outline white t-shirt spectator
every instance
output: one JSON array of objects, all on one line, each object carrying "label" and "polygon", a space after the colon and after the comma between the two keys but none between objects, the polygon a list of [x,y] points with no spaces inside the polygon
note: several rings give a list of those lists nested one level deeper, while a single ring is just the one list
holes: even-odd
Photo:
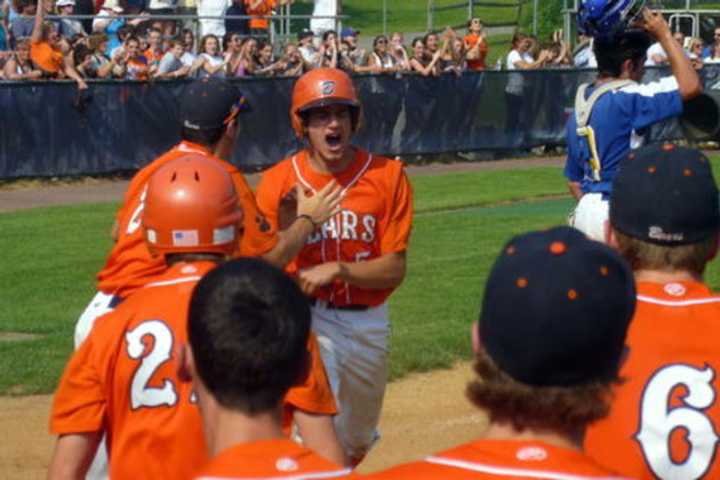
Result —
[{"label": "white t-shirt spectator", "polygon": [[158,68],[158,74],[162,75],[167,74],[174,72],[185,66],[181,59],[176,58],[176,57],[173,53],[169,51],[164,55],[160,61]]},{"label": "white t-shirt spectator", "polygon": [[[225,15],[226,11],[232,4],[232,0],[197,0],[197,15],[201,17],[204,16],[220,16]],[[225,22],[223,18],[202,18],[199,20],[200,28],[200,37],[209,34],[213,34],[221,38],[225,35]]]},{"label": "white t-shirt spectator", "polygon": [[[225,69],[223,68],[212,74],[208,73],[204,68],[200,68],[198,71],[199,78],[210,77],[220,78],[224,78],[226,75]],[[202,53],[200,56],[204,58],[209,64],[212,67],[218,66],[224,62],[224,58],[221,56],[212,56],[206,53]]]},{"label": "white t-shirt spectator", "polygon": [[184,52],[181,58],[181,61],[184,66],[188,66],[192,67],[192,66],[197,58],[197,55],[194,54],[188,51]]},{"label": "white t-shirt spectator", "polygon": [[[313,17],[318,16],[337,16],[338,1],[336,0],[314,0]],[[327,31],[336,29],[336,21],[332,18],[312,18],[310,21],[310,29],[317,35],[322,36],[323,33]]]},{"label": "white t-shirt spectator", "polygon": [[306,63],[312,64],[316,66],[318,62],[318,58],[317,51],[312,44],[307,44],[309,45],[304,45],[299,47],[298,49],[303,58]]},{"label": "white t-shirt spectator", "polygon": [[[644,66],[658,66],[667,63],[667,55],[665,51],[659,42],[656,42],[649,47],[646,54],[647,58]],[[655,56],[661,57],[665,60],[661,63],[657,63],[653,58]]]},{"label": "white t-shirt spectator", "polygon": [[[527,63],[533,63],[534,59],[529,52],[521,53],[517,50],[513,49],[507,56],[506,67],[507,70],[517,70],[516,63],[521,61]],[[520,95],[523,93],[524,83],[524,78],[522,74],[515,73],[515,74],[508,74],[508,81],[506,87],[506,92],[515,95]]]},{"label": "white t-shirt spectator", "polygon": [[575,67],[580,68],[597,68],[597,60],[594,53],[593,48],[593,39],[588,44],[574,55],[574,63]]}]

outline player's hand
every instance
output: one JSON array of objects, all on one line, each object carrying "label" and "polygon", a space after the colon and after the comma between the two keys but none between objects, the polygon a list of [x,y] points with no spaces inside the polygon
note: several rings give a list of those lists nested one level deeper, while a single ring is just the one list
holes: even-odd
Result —
[{"label": "player's hand", "polygon": [[340,204],[344,196],[342,189],[333,179],[314,195],[307,195],[302,185],[296,185],[297,209],[297,216],[306,215],[310,217],[316,226],[323,223],[340,211]]},{"label": "player's hand", "polygon": [[304,294],[311,295],[315,293],[318,288],[328,285],[340,276],[340,262],[327,262],[298,272],[298,282],[300,287]]},{"label": "player's hand", "polygon": [[665,35],[671,35],[670,29],[668,24],[663,16],[660,12],[646,8],[642,12],[642,27],[650,34],[657,39]]}]

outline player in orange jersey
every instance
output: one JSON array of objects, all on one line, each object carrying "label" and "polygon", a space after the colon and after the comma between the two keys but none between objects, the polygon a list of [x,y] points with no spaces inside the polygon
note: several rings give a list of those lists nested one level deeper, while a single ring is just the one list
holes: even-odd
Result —
[{"label": "player in orange jersey", "polygon": [[[235,251],[240,238],[242,215],[232,178],[219,163],[202,155],[191,154],[168,162],[151,177],[147,191],[143,230],[150,252],[163,258],[167,265],[166,270],[151,280],[100,321],[68,363],[55,396],[51,419],[51,431],[59,436],[50,471],[50,478],[83,478],[103,433],[107,435],[111,478],[182,478],[208,460],[195,397],[189,385],[180,381],[177,348],[185,341],[187,310],[192,289],[202,276]],[[316,423],[298,423],[304,441],[342,462],[343,457],[329,418],[336,410],[315,344],[312,338],[308,344],[312,367],[304,383],[288,393],[286,403],[313,416],[325,416],[332,437],[318,435]]]},{"label": "player in orange jersey", "polygon": [[618,478],[583,454],[580,444],[584,430],[592,422],[608,414],[611,387],[617,383],[627,329],[634,311],[635,289],[631,270],[619,255],[603,244],[588,239],[578,231],[565,226],[517,236],[504,247],[491,272],[486,285],[479,322],[471,328],[477,378],[468,385],[466,393],[470,401],[487,412],[491,424],[480,440],[370,476],[374,479],[433,480],[516,479],[581,480]]},{"label": "player in orange jersey", "polygon": [[[75,333],[75,346],[79,345],[91,329],[96,318],[113,309],[116,305],[165,269],[164,261],[150,255],[142,237],[141,225],[148,180],[156,170],[171,160],[191,153],[205,156],[217,162],[232,176],[244,216],[244,234],[234,255],[259,256],[281,268],[297,254],[312,229],[307,221],[297,221],[279,235],[257,210],[254,196],[243,175],[236,167],[226,161],[230,159],[235,143],[238,113],[245,107],[245,101],[239,90],[231,84],[219,79],[203,79],[188,85],[181,102],[182,139],[180,143],[139,171],[132,180],[125,194],[122,206],[118,211],[113,232],[115,243],[102,270],[98,274],[98,291],[78,321]],[[312,198],[301,196],[296,213],[317,222],[323,221],[335,212],[340,190],[329,184],[320,194]]]},{"label": "player in orange jersey", "polygon": [[718,192],[708,159],[700,151],[668,145],[653,145],[637,151],[625,160],[615,180],[610,202],[608,241],[632,264],[638,288],[637,310],[628,333],[628,355],[620,373],[625,380],[615,393],[610,416],[589,428],[585,442],[586,451],[597,461],[624,474],[643,479],[720,479],[720,461],[717,454],[720,426],[720,406],[716,397],[720,391],[720,352],[717,345],[720,334],[720,297],[713,295],[703,281],[704,268],[717,252],[720,223]]},{"label": "player in orange jersey", "polygon": [[321,479],[351,478],[351,470],[332,463],[311,450],[289,440],[283,435],[279,407],[289,388],[301,381],[308,367],[307,345],[311,319],[307,300],[294,282],[281,271],[260,260],[247,258],[229,262],[211,272],[200,281],[192,296],[188,317],[189,345],[184,346],[184,370],[192,379],[202,417],[206,439],[212,460],[198,472],[196,478],[225,478]]},{"label": "player in orange jersey", "polygon": [[325,222],[317,222],[307,216],[302,218],[314,230],[289,268],[306,294],[312,297],[313,330],[318,334],[323,359],[340,412],[335,418],[335,427],[347,454],[356,463],[362,459],[378,436],[376,431],[386,383],[389,328],[387,298],[405,277],[406,253],[412,222],[412,190],[400,162],[369,153],[351,145],[350,137],[358,128],[361,118],[361,107],[351,80],[346,73],[336,69],[322,68],[306,73],[295,83],[290,117],[297,136],[307,140],[308,147],[266,171],[257,190],[258,207],[274,228],[284,229],[279,214],[281,201],[294,192],[299,196],[323,191],[336,181],[342,188],[341,210]]}]

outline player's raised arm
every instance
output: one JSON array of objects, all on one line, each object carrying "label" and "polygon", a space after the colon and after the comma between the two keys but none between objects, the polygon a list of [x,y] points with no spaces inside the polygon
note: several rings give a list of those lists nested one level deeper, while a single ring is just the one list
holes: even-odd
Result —
[{"label": "player's raised arm", "polygon": [[703,90],[702,84],[696,71],[693,67],[689,59],[684,52],[681,45],[673,38],[670,28],[661,13],[650,9],[644,9],[643,14],[643,27],[660,42],[667,55],[673,74],[677,81],[679,93],[685,101],[689,100],[701,94]]}]

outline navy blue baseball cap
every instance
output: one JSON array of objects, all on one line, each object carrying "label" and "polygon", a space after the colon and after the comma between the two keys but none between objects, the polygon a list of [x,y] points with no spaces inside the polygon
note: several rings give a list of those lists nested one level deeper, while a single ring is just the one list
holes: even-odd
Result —
[{"label": "navy blue baseball cap", "polygon": [[649,145],[629,154],[623,161],[619,170],[613,181],[613,189],[610,199],[609,219],[613,228],[623,234],[648,243],[670,246],[697,243],[716,235],[720,229],[720,210],[718,191],[709,160],[701,151],[666,143]]},{"label": "navy blue baseball cap", "polygon": [[183,127],[194,130],[200,130],[218,128],[230,122],[238,113],[249,110],[249,104],[239,88],[226,80],[210,77],[194,81],[185,87],[180,104],[180,117]]},{"label": "navy blue baseball cap", "polygon": [[357,36],[360,32],[359,30],[356,30],[351,27],[343,27],[341,31],[341,36],[340,34],[341,39],[343,39],[349,37],[353,37]]},{"label": "navy blue baseball cap", "polygon": [[478,329],[481,346],[499,368],[518,382],[537,387],[571,387],[597,382],[611,382],[618,378],[627,330],[635,310],[636,294],[633,273],[623,258],[608,246],[589,239],[578,230],[568,227],[558,227],[545,231],[528,233],[511,239],[505,246],[493,267],[486,285]]}]

